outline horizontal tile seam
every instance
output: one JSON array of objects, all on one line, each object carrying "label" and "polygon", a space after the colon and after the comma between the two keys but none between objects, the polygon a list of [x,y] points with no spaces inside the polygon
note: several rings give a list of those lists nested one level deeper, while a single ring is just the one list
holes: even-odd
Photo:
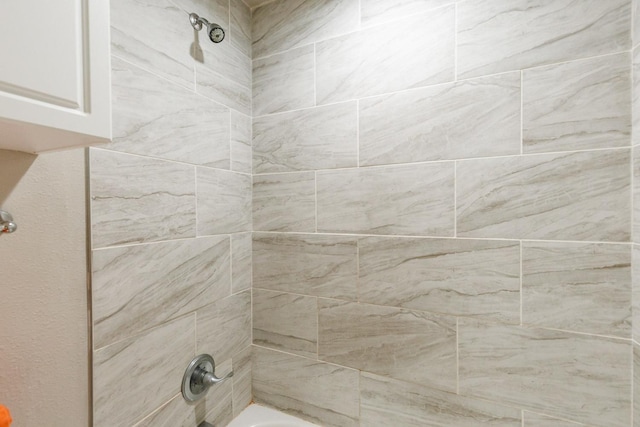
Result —
[{"label": "horizontal tile seam", "polygon": [[250,231],[242,231],[238,232],[207,235],[202,235],[190,237],[183,237],[172,239],[159,240],[155,241],[141,242],[128,244],[124,244],[109,246],[98,247],[92,248],[92,252],[107,251],[106,250],[127,248],[141,246],[147,246],[159,244],[166,244],[176,242],[185,242],[200,239],[209,239],[219,237],[225,237],[246,234],[253,233]]}]

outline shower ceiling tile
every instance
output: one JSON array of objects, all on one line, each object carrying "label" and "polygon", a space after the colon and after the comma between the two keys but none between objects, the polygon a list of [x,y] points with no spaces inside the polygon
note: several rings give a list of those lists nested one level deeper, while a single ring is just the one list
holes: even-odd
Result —
[{"label": "shower ceiling tile", "polygon": [[523,242],[522,279],[522,306],[523,323],[543,327],[627,338],[631,338],[631,249],[630,245],[563,243]]},{"label": "shower ceiling tile", "polygon": [[629,241],[631,225],[630,216],[630,150],[599,151],[459,161],[457,167],[457,236],[468,237],[516,238],[554,240]]},{"label": "shower ceiling tile", "polygon": [[483,0],[469,0],[458,3],[457,37],[458,57],[458,77],[465,78],[533,67],[553,63],[623,51],[630,48],[631,13],[629,0]]},{"label": "shower ceiling tile", "polygon": [[362,372],[360,378],[361,400],[361,425],[369,427],[386,427],[390,426],[419,427],[429,426],[438,427],[476,427],[480,425],[492,427],[521,427],[521,410],[482,400],[478,400],[450,393],[439,391],[422,385],[406,382]]},{"label": "shower ceiling tile", "polygon": [[270,175],[253,175],[253,229],[257,231],[282,231],[315,232],[315,177],[314,172],[297,173]]},{"label": "shower ceiling tile", "polygon": [[400,307],[454,315],[487,318],[512,323],[520,323],[520,244],[512,241],[497,241],[371,237],[359,239],[359,301],[379,305]]},{"label": "shower ceiling tile", "polygon": [[253,85],[252,89],[253,103],[253,116],[257,116],[315,106],[315,65],[314,46],[310,45],[282,53],[259,59],[253,61]]},{"label": "shower ceiling tile", "polygon": [[253,347],[253,387],[254,397],[257,403],[264,403],[279,408],[294,415],[321,425],[340,427],[359,427],[359,400],[358,371],[289,354],[258,347]]},{"label": "shower ceiling tile", "polygon": [[167,381],[172,378],[178,379],[182,377],[185,368],[194,356],[195,315],[191,314],[178,320],[172,321],[136,337],[117,343],[94,352],[93,365],[93,383],[94,389],[93,400],[94,422],[96,426],[125,426],[132,425],[168,401],[180,391],[180,381]]},{"label": "shower ceiling tile", "polygon": [[253,344],[316,359],[317,355],[318,318],[317,311],[317,298],[265,290],[254,289],[252,302],[253,312]]},{"label": "shower ceiling tile", "polygon": [[317,221],[318,231],[323,232],[441,236],[454,236],[454,162],[442,162],[438,163],[333,171],[317,172]]},{"label": "shower ceiling tile", "polygon": [[207,99],[125,62],[117,58],[112,58],[113,143],[101,147],[112,150],[213,167],[228,169],[230,165],[229,130],[230,112],[228,108]]},{"label": "shower ceiling tile", "polygon": [[360,165],[375,165],[447,159],[453,159],[521,154],[521,121],[520,72],[505,74],[360,100],[359,107]]},{"label": "shower ceiling tile", "polygon": [[631,102],[629,94],[631,86],[630,57],[629,52],[615,55],[543,67],[524,71],[523,76],[523,141],[525,153],[535,153],[629,146],[631,141]]},{"label": "shower ceiling tile", "polygon": [[510,404],[569,420],[612,427],[628,427],[631,416],[631,380],[629,373],[631,362],[631,341],[619,340],[566,332],[484,323],[468,319],[460,319],[459,324],[459,393]]},{"label": "shower ceiling tile", "polygon": [[357,102],[346,103],[269,116],[254,118],[253,123],[253,163],[254,173],[266,173],[353,167],[357,166]]},{"label": "shower ceiling tile", "polygon": [[310,234],[303,235],[264,233],[255,232],[253,244],[253,288],[261,288],[314,296],[352,300],[357,300],[357,253],[356,237]]},{"label": "shower ceiling tile", "polygon": [[90,163],[91,173],[91,215],[93,248],[97,248],[116,245],[195,237],[196,216],[195,203],[195,168],[188,165],[96,149],[91,149]]},{"label": "shower ceiling tile", "polygon": [[249,231],[251,230],[251,179],[249,175],[220,170],[197,167],[197,232],[199,236]]},{"label": "shower ceiling tile", "polygon": [[359,0],[310,1],[306,0],[277,0],[254,9],[252,19],[253,58],[257,58],[322,40],[359,29]]},{"label": "shower ceiling tile", "polygon": [[395,308],[325,299],[318,299],[318,314],[318,359],[325,361],[403,380],[426,384],[438,389],[456,392],[456,318]]},{"label": "shower ceiling tile", "polygon": [[222,298],[230,295],[230,245],[228,236],[211,237],[97,250],[93,251],[92,276],[93,337],[95,348],[99,348],[186,314]]},{"label": "shower ceiling tile", "polygon": [[454,80],[455,54],[455,7],[451,5],[433,11],[396,22],[392,25],[385,24],[321,42],[316,45],[316,84],[318,104],[325,104],[452,81]]}]

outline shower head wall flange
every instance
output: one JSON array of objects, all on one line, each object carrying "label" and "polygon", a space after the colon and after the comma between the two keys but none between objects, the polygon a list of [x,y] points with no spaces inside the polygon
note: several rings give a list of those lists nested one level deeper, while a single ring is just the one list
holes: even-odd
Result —
[{"label": "shower head wall flange", "polygon": [[225,37],[225,33],[222,27],[217,24],[210,22],[204,18],[199,17],[196,13],[189,13],[189,19],[192,26],[196,31],[200,31],[203,27],[203,25],[207,27],[207,33],[210,40],[215,43],[219,43],[223,41]]}]

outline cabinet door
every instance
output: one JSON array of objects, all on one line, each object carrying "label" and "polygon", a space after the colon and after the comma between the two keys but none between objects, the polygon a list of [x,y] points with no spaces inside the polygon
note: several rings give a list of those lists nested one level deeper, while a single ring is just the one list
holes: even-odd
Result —
[{"label": "cabinet door", "polygon": [[109,0],[0,0],[0,148],[31,152],[37,152],[60,148],[106,141],[111,137],[110,102],[109,19]]}]

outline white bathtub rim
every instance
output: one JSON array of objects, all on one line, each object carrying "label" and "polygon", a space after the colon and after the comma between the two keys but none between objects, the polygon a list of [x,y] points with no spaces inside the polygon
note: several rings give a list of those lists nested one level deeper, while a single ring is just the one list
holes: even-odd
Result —
[{"label": "white bathtub rim", "polygon": [[319,427],[317,425],[268,407],[257,404],[251,404],[240,413],[227,427]]}]

